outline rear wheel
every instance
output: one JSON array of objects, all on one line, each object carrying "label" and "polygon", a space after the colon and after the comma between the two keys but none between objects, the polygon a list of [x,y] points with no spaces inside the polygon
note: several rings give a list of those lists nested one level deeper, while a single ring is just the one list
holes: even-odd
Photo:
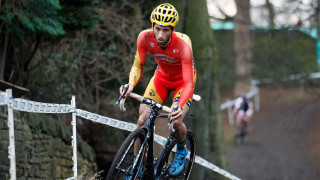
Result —
[{"label": "rear wheel", "polygon": [[195,136],[192,132],[188,130],[187,133],[186,139],[186,143],[188,151],[189,151],[185,162],[185,166],[184,169],[179,175],[175,176],[170,176],[168,173],[175,154],[176,147],[177,141],[174,137],[173,141],[170,144],[168,149],[163,158],[163,159],[160,164],[160,167],[163,167],[163,169],[159,179],[166,180],[186,180],[189,178],[195,160],[196,146],[196,140]]},{"label": "rear wheel", "polygon": [[[134,180],[138,174],[138,170],[140,169],[142,158],[145,154],[146,150],[146,144],[145,144],[140,148],[139,155],[135,159],[134,152],[134,144],[138,142],[140,144],[144,143],[145,137],[145,131],[142,129],[137,129],[131,133],[126,139],[120,148],[115,157],[110,167],[106,180],[110,180],[129,179]],[[137,165],[133,166],[135,162],[136,164]]]},{"label": "rear wheel", "polygon": [[245,139],[245,138],[247,134],[248,123],[245,121],[241,119],[238,125],[236,134],[235,135],[234,143],[236,146],[244,143]]}]

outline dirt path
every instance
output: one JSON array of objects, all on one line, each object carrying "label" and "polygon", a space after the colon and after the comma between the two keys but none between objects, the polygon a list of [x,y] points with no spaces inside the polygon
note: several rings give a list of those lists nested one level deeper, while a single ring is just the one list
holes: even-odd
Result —
[{"label": "dirt path", "polygon": [[255,115],[252,121],[252,131],[245,144],[235,147],[230,145],[227,151],[227,156],[230,172],[244,180],[320,180],[320,100],[313,97],[304,98],[299,98],[299,92],[289,92],[283,89],[275,92],[267,89],[261,89],[261,111]]}]

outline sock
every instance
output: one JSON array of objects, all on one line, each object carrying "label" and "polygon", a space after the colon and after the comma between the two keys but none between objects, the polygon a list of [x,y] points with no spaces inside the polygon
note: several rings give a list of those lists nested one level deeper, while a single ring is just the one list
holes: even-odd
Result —
[{"label": "sock", "polygon": [[177,148],[181,150],[185,148],[186,146],[186,141],[182,142],[184,143],[177,143]]}]

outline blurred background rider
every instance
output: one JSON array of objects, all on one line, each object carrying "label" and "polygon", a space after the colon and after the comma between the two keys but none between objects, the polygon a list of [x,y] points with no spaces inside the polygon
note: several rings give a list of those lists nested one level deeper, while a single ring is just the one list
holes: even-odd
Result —
[{"label": "blurred background rider", "polygon": [[[248,134],[250,131],[250,121],[252,117],[253,113],[253,105],[251,101],[244,95],[242,96],[237,98],[234,107],[233,112],[233,116],[236,121],[236,124],[239,131],[239,128],[243,128],[245,129],[244,133]],[[238,137],[239,136],[241,132],[237,132]]]}]

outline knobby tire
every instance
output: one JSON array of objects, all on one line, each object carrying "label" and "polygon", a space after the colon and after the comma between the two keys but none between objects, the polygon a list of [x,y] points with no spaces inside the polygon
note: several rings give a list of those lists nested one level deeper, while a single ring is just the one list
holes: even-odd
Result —
[{"label": "knobby tire", "polygon": [[[131,132],[127,138],[125,140],[118,151],[110,167],[106,180],[111,180],[126,179],[122,177],[127,177],[127,173],[129,172],[123,172],[118,169],[117,168],[118,164],[121,160],[125,161],[127,156],[129,158],[127,163],[125,162],[122,163],[125,167],[121,168],[122,169],[129,171],[132,166],[134,161],[133,158],[133,151],[134,145],[133,140],[134,142],[137,138],[140,139],[141,143],[145,140],[145,130],[141,129],[136,129],[135,131]],[[141,163],[146,152],[146,143],[145,146],[141,146],[142,150],[142,154],[141,154],[140,158],[138,158],[137,166],[132,170],[133,173],[131,174],[132,180],[136,178],[139,169],[141,165]],[[127,154],[125,152],[129,151]],[[132,155],[131,159],[130,155]],[[125,166],[126,164],[128,167]]]},{"label": "knobby tire", "polygon": [[[188,130],[187,133],[186,140],[188,145],[187,146],[189,152],[190,150],[190,157],[188,161],[186,160],[185,168],[183,171],[184,176],[182,177],[176,177],[167,178],[165,177],[160,179],[164,180],[169,179],[167,180],[180,179],[188,180],[188,179],[190,176],[193,165],[195,161],[196,147],[196,140],[195,136],[193,132]],[[174,148],[177,143],[177,141],[175,137],[170,144],[169,147],[165,153],[164,157],[163,158],[160,163],[159,167],[165,168],[166,167],[170,168],[169,167],[170,164],[169,159],[171,152],[172,154],[172,149]],[[167,172],[163,172],[161,173],[166,174],[168,173],[168,169],[167,168]]]}]

